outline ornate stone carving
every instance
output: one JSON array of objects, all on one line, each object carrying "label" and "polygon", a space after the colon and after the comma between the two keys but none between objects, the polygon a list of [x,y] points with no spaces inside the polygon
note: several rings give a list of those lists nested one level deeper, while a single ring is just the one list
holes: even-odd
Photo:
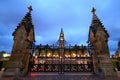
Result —
[{"label": "ornate stone carving", "polygon": [[29,7],[29,11],[19,25],[19,27],[18,25],[16,30],[15,28],[15,31],[13,33],[14,38],[14,42],[12,51],[10,59],[8,63],[7,69],[4,75],[7,75],[14,76],[14,73],[16,72],[14,72],[16,68],[20,68],[19,69],[21,73],[21,75],[23,75],[27,73],[28,69],[29,62],[30,58],[31,51],[33,42],[35,41],[34,38],[35,40],[34,35],[34,26],[32,25],[31,18],[31,13],[30,13],[32,9],[33,8]]},{"label": "ornate stone carving", "polygon": [[92,51],[93,62],[94,70],[95,73],[101,76],[116,76],[116,74],[113,69],[110,57],[108,45],[108,39],[109,35],[100,21],[96,15],[94,11],[93,13],[93,16],[92,23],[90,27],[89,36],[89,43],[94,46],[94,49],[90,50]]}]

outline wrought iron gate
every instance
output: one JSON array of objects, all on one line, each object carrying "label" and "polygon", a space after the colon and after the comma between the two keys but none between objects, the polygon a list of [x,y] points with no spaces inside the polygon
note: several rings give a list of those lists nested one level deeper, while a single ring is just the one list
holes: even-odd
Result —
[{"label": "wrought iron gate", "polygon": [[43,59],[43,63],[41,60],[41,63],[37,64],[31,64],[30,67],[30,71],[33,72],[58,72],[62,73],[67,72],[92,72],[93,68],[92,69],[93,65],[92,67],[92,62],[90,61],[86,63],[80,63],[79,59],[78,61],[76,60],[61,60],[63,61],[59,60],[46,60],[44,61]]}]

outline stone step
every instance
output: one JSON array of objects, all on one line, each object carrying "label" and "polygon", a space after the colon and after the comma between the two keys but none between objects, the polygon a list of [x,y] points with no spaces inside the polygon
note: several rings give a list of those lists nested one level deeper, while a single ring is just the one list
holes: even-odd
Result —
[{"label": "stone step", "polygon": [[10,68],[6,70],[3,74],[3,76],[16,76],[14,75],[18,76],[20,73],[19,68],[14,69],[16,68]]},{"label": "stone step", "polygon": [[15,68],[13,68],[9,69],[11,68],[8,69],[4,72],[15,72]]}]

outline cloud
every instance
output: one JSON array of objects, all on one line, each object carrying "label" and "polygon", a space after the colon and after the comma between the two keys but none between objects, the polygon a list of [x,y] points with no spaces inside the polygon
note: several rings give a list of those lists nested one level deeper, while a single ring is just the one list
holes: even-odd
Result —
[{"label": "cloud", "polygon": [[[97,15],[100,19],[110,35],[109,41],[110,51],[114,52],[117,48],[117,43],[120,39],[120,32],[119,34],[120,29],[119,24],[120,26],[119,15],[120,17],[119,5],[119,1],[111,0],[100,1],[94,0],[95,1],[87,0],[24,0],[26,1],[18,0],[20,1],[14,0],[1,0],[0,3],[0,11],[1,9],[0,16],[0,40],[1,38],[3,39],[0,43],[0,50],[4,49],[8,51],[12,48],[13,41],[12,37],[12,33],[16,27],[20,22],[23,18],[27,12],[27,7],[30,5],[32,5],[33,9],[32,14],[32,20],[35,30],[36,45],[37,44],[52,44],[56,42],[58,40],[60,31],[62,27],[64,29],[65,39],[71,44],[82,44],[87,45],[86,43],[88,36],[89,27],[91,23],[92,16],[91,11],[90,13],[92,7],[95,7],[97,10]],[[10,41],[10,43],[7,42]]]}]

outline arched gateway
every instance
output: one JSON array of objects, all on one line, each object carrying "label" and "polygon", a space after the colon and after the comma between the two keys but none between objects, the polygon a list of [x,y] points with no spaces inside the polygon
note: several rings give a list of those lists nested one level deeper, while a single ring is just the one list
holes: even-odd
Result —
[{"label": "arched gateway", "polygon": [[[95,13],[95,9],[92,10],[93,14],[92,22],[89,31],[88,42],[88,46],[86,46],[80,45],[82,46],[77,45],[73,46],[69,45],[66,45],[66,40],[65,42],[64,36],[63,29],[61,29],[60,36],[57,44],[50,46],[52,45],[37,45],[36,47],[34,46],[35,38],[34,31],[34,27],[32,23],[31,16],[31,12],[32,10],[31,5],[28,9],[28,12],[21,22],[17,27],[13,33],[14,39],[13,49],[12,50],[10,59],[8,63],[7,68],[4,74],[4,76],[14,76],[16,71],[16,69],[19,74],[19,75],[23,75],[30,71],[33,72],[61,72],[59,73],[68,72],[93,72],[96,74],[103,76],[116,76],[116,74],[113,69],[111,62],[108,45],[108,38],[109,36],[107,32],[102,24],[98,18]],[[32,55],[34,51],[35,49],[35,56]]]}]

